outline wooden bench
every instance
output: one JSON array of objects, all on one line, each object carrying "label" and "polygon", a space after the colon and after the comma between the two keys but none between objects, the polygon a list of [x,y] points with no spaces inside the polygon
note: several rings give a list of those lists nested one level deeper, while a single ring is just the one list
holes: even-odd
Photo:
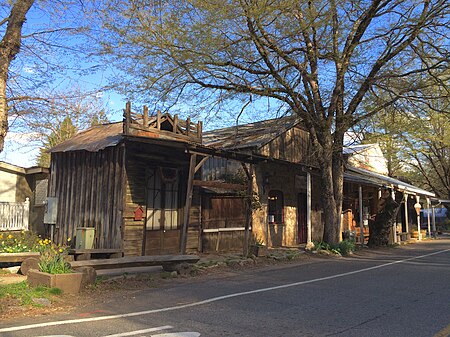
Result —
[{"label": "wooden bench", "polygon": [[112,258],[118,258],[123,256],[123,251],[120,249],[69,249],[68,253],[70,254],[68,255],[73,255],[75,261],[81,261],[93,259]]},{"label": "wooden bench", "polygon": [[28,258],[32,257],[39,258],[41,253],[37,252],[24,252],[22,253],[0,253],[0,263],[20,263],[27,259]]},{"label": "wooden bench", "polygon": [[131,256],[119,258],[83,260],[69,262],[74,269],[81,267],[91,267],[97,270],[106,269],[128,268],[132,267],[155,266],[162,266],[164,270],[172,271],[174,267],[180,264],[185,263],[193,264],[199,261],[199,257],[195,255],[158,255],[154,256]]}]

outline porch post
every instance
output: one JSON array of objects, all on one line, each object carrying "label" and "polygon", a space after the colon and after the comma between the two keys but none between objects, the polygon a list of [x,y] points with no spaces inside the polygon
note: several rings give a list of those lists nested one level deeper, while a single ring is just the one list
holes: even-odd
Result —
[{"label": "porch post", "polygon": [[245,163],[241,163],[248,180],[247,185],[246,215],[245,224],[244,238],[243,251],[243,257],[247,257],[249,252],[248,247],[249,249],[250,228],[252,223],[252,216],[253,214],[252,210],[253,188],[253,165],[250,163],[248,168]]},{"label": "porch post", "polygon": [[433,237],[436,238],[437,238],[436,228],[435,215],[435,208],[436,207],[432,206],[432,225]]},{"label": "porch post", "polygon": [[312,187],[311,180],[311,176],[310,172],[306,172],[307,192],[307,207],[306,212],[307,232],[307,246],[311,246],[312,244],[312,233],[311,214],[311,202],[312,196],[311,185]]},{"label": "porch post", "polygon": [[[393,230],[394,238],[393,242],[396,243],[397,243],[397,232],[396,234],[397,226],[397,216],[393,224]],[[391,196],[394,201],[395,201],[395,192],[393,188],[392,187]]]},{"label": "porch post", "polygon": [[404,193],[405,203],[405,222],[406,234],[410,233],[409,232],[409,227],[408,210],[408,193]]},{"label": "porch post", "polygon": [[181,244],[180,250],[181,254],[186,254],[187,237],[189,218],[191,205],[192,201],[193,187],[193,183],[196,165],[197,154],[191,154],[190,160],[189,173],[186,194],[186,199],[184,211],[182,231],[181,232]]},{"label": "porch post", "polygon": [[364,238],[363,215],[363,192],[362,185],[359,185],[359,190],[358,188],[359,196],[359,214],[360,232],[360,237],[361,243],[363,246],[364,242]]},{"label": "porch post", "polygon": [[[417,215],[417,219],[418,235],[418,241],[421,241],[422,239],[421,231],[420,214],[420,210]],[[417,195],[416,198],[416,203],[420,205],[420,196]],[[417,213],[417,210],[416,211]]]},{"label": "porch post", "polygon": [[430,238],[432,237],[431,232],[430,214],[429,209],[430,211],[430,198],[427,197],[426,199],[427,203],[427,226],[428,234],[428,238]]}]

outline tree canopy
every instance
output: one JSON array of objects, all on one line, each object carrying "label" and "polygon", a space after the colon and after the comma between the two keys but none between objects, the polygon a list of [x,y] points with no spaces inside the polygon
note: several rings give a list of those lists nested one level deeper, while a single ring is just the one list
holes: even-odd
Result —
[{"label": "tree canopy", "polygon": [[[426,86],[428,77],[440,79],[442,71],[448,67],[449,2],[444,0],[408,1],[400,0],[343,1],[339,0],[313,1],[230,0],[226,1],[183,0],[158,2],[140,0],[122,1],[110,2],[102,17],[101,55],[107,57],[124,71],[122,86],[138,95],[153,95],[157,101],[168,106],[180,102],[200,106],[220,106],[225,102],[241,102],[242,109],[259,98],[271,105],[298,115],[309,130],[320,170],[325,214],[324,240],[333,243],[339,240],[339,225],[342,201],[343,167],[342,151],[344,135],[349,128],[374,115],[396,102],[415,95],[418,90]],[[377,99],[369,111],[363,104],[369,93]]]}]

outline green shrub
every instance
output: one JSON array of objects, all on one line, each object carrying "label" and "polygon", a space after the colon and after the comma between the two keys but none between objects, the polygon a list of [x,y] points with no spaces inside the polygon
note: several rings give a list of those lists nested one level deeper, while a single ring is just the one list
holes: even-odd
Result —
[{"label": "green shrub", "polygon": [[354,240],[344,240],[339,243],[338,249],[340,253],[344,256],[351,254],[354,250],[355,252],[355,244]]},{"label": "green shrub", "polygon": [[314,242],[315,250],[319,251],[320,250],[325,250],[329,252],[334,254],[347,255],[354,251],[356,246],[354,240],[345,240],[341,242],[336,246],[333,246],[326,242]]}]

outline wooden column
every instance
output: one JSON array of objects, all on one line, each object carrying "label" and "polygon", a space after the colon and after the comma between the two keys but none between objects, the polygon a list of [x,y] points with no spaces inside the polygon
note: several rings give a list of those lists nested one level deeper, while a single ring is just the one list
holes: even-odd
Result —
[{"label": "wooden column", "polygon": [[435,206],[432,206],[432,227],[433,237],[436,238],[437,238],[436,226],[435,215]]},{"label": "wooden column", "polygon": [[181,254],[185,254],[186,252],[187,239],[190,210],[192,201],[193,189],[193,183],[195,171],[197,155],[195,154],[191,154],[190,160],[189,173],[186,194],[186,199],[184,211],[184,216],[182,229],[181,234],[181,245],[180,250]]},{"label": "wooden column", "polygon": [[149,119],[148,108],[149,107],[145,106],[143,108],[143,126],[146,128],[148,128]]},{"label": "wooden column", "polygon": [[[420,241],[422,240],[421,229],[420,214],[420,210],[419,213],[417,215],[417,219],[418,235],[418,241]],[[417,195],[416,198],[416,203],[420,205],[420,196]]]},{"label": "wooden column", "polygon": [[243,255],[244,257],[248,256],[249,239],[250,235],[250,229],[252,221],[252,208],[253,186],[253,167],[251,163],[249,168],[244,164],[246,163],[241,163],[242,166],[246,174],[248,180],[247,187],[246,213],[245,228],[244,234]]},{"label": "wooden column", "polygon": [[405,224],[406,232],[408,235],[409,231],[409,227],[408,210],[408,194],[406,193],[404,193],[405,205]]},{"label": "wooden column", "polygon": [[126,136],[129,132],[129,128],[131,123],[131,102],[128,101],[126,104],[126,108],[124,109],[123,122],[123,132]]},{"label": "wooden column", "polygon": [[430,198],[426,198],[427,204],[427,226],[428,234],[428,238],[430,238],[432,237],[431,232],[431,228],[430,213],[429,211],[431,206],[430,205]]},{"label": "wooden column", "polygon": [[358,189],[359,195],[359,214],[360,232],[360,236],[361,244],[364,244],[364,238],[363,215],[363,192],[362,187],[360,184]]},{"label": "wooden column", "polygon": [[312,195],[312,187],[311,176],[310,172],[306,172],[307,194],[307,205],[306,214],[307,220],[306,218],[307,224],[307,246],[312,244],[312,230],[311,213],[311,209],[312,201],[311,203]]},{"label": "wooden column", "polygon": [[[394,238],[393,242],[396,243],[397,243],[397,232],[396,234],[397,226],[397,218],[396,218],[393,224],[393,230]],[[395,201],[395,193],[394,189],[392,189],[391,194],[392,199]]]}]

